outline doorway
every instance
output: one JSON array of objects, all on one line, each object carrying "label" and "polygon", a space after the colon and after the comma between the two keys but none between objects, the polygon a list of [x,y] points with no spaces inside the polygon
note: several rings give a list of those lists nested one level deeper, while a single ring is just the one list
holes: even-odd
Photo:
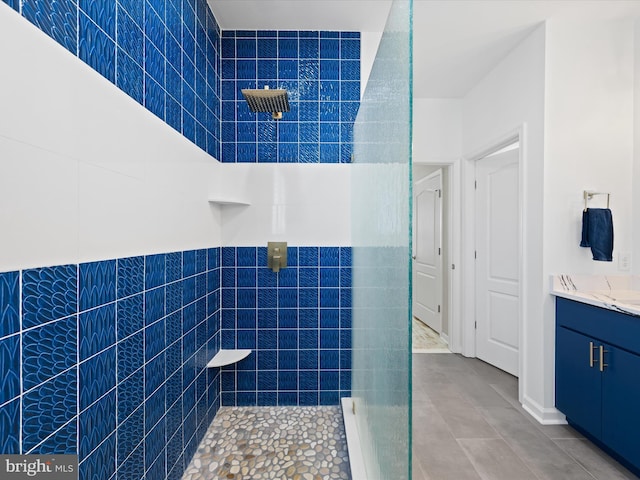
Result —
[{"label": "doorway", "polygon": [[412,277],[413,285],[414,353],[449,352],[450,314],[450,295],[448,266],[450,257],[449,239],[450,179],[449,165],[414,164],[413,169],[414,176],[413,189],[414,214],[413,235],[413,270]]}]

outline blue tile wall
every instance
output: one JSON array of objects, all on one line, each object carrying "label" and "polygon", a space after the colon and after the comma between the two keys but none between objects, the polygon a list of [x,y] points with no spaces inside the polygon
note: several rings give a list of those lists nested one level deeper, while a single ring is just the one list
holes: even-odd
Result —
[{"label": "blue tile wall", "polygon": [[220,158],[220,28],[205,0],[112,0],[106,1],[84,0],[2,0],[41,30],[165,122],[215,158]]},{"label": "blue tile wall", "polygon": [[222,252],[222,348],[252,349],[253,353],[239,364],[222,368],[222,404],[226,406],[273,405],[337,405],[341,397],[350,396],[351,382],[351,247],[288,247],[288,266],[276,274],[267,268],[266,247],[223,247]]},{"label": "blue tile wall", "polygon": [[[221,133],[223,162],[254,162],[347,163],[351,161],[354,122],[359,107],[360,93],[360,34],[356,32],[280,31],[223,31],[221,42],[222,122]],[[270,113],[251,113],[241,93],[242,88],[264,88],[265,84],[272,88],[285,88],[288,92],[291,111],[284,113],[281,120],[273,120]]]},{"label": "blue tile wall", "polygon": [[220,369],[206,369],[206,361],[220,349],[220,300],[221,248],[208,249],[32,269],[15,272],[0,273],[0,453],[72,453],[80,456],[80,479],[158,480],[180,477],[220,405]]},{"label": "blue tile wall", "polygon": [[[106,2],[87,0],[23,0],[2,0],[28,20],[151,112],[209,154],[224,162],[349,163],[352,155],[353,127],[360,101],[360,34],[356,32],[294,31],[222,31],[205,0],[113,0]],[[282,120],[274,121],[269,113],[251,113],[241,94],[241,88],[262,88],[266,86],[288,89],[291,109]]]}]

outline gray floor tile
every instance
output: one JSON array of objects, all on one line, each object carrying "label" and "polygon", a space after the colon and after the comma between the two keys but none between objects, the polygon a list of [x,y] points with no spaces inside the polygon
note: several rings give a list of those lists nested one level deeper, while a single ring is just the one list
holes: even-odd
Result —
[{"label": "gray floor tile", "polygon": [[639,478],[597,447],[591,441],[584,439],[561,439],[553,441],[571,456],[598,480],[613,480],[636,479]]},{"label": "gray floor tile", "polygon": [[422,436],[415,441],[413,445],[413,452],[414,462],[419,464],[424,478],[431,480],[482,480],[460,446],[450,434],[444,435]]},{"label": "gray floor tile", "polygon": [[560,449],[530,421],[522,413],[511,407],[489,407],[480,410],[491,425],[505,440],[513,450],[536,475],[540,480],[593,480],[590,474],[570,456]]},{"label": "gray floor tile", "polygon": [[456,439],[463,438],[498,438],[497,432],[489,425],[481,414],[468,402],[462,396],[459,389],[455,385],[450,385],[440,391],[429,392],[429,396],[434,404],[435,408],[442,417]]},{"label": "gray floor tile", "polygon": [[414,403],[413,408],[413,438],[414,442],[422,437],[433,436],[442,436],[451,435],[451,432],[445,421],[432,404],[418,404]]},{"label": "gray floor tile", "polygon": [[535,476],[504,440],[500,439],[461,439],[457,441],[465,451],[477,471],[483,479],[502,480],[537,480]]}]

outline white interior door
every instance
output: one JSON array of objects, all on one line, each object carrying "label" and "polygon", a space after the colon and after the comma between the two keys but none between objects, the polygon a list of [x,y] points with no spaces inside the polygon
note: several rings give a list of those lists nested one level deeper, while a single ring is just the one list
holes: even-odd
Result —
[{"label": "white interior door", "polygon": [[414,233],[413,256],[414,261],[413,270],[413,315],[439,333],[442,329],[442,316],[441,312],[442,298],[441,222],[442,212],[441,202],[442,188],[442,172],[439,170],[417,182],[414,187]]},{"label": "white interior door", "polygon": [[477,357],[515,376],[519,375],[520,276],[519,268],[520,246],[519,158],[519,149],[496,154],[480,160],[476,164],[476,342],[476,353]]}]

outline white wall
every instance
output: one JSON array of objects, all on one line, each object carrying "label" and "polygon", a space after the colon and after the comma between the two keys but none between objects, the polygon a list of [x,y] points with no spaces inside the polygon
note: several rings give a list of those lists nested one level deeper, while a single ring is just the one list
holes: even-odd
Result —
[{"label": "white wall", "polygon": [[431,163],[440,164],[457,162],[462,154],[462,99],[414,98],[413,105],[413,163]]},{"label": "white wall", "polygon": [[[576,23],[552,19],[548,22],[547,37],[548,53],[547,57],[545,183],[545,230],[554,233],[545,237],[545,268],[551,273],[598,274],[619,273],[617,255],[631,250],[633,145],[634,135],[634,20]],[[592,260],[590,249],[578,247],[581,234],[581,215],[584,207],[583,190],[611,192],[611,205],[614,221],[614,262],[597,262]],[[595,207],[606,207],[606,196],[593,198],[589,205]]]},{"label": "white wall", "polygon": [[[632,247],[632,181],[634,165],[634,24],[632,19],[583,23],[555,19],[548,22],[547,35],[547,66],[546,99],[544,201],[544,262],[543,289],[544,315],[543,320],[545,346],[554,344],[554,300],[548,295],[550,275],[559,273],[590,274],[630,273],[619,270],[617,256],[622,252],[629,252]],[[584,206],[582,194],[585,189],[611,193],[611,206],[614,222],[614,259],[613,263],[593,261],[589,249],[579,247],[582,210]],[[548,350],[544,359],[544,405],[553,405],[553,379],[555,374],[553,358]],[[606,206],[606,197],[595,197],[590,206]]]},{"label": "white wall", "polygon": [[[549,381],[544,368],[549,356],[549,347],[545,342],[546,325],[542,324],[543,246],[543,188],[545,53],[545,26],[541,25],[505,58],[464,97],[462,111],[462,152],[466,159],[474,158],[524,126],[521,173],[526,182],[522,185],[523,207],[523,249],[524,253],[522,277],[523,335],[526,340],[521,346],[523,362],[521,366],[520,384],[522,399],[526,407],[538,418],[553,417],[555,410],[546,412],[547,406],[554,407],[546,401]],[[473,235],[473,197],[474,163],[464,159],[462,166],[463,198],[463,291],[464,297],[462,319],[474,312],[473,255]],[[475,334],[472,323],[468,321],[463,334],[464,354],[475,354],[474,344]]]},{"label": "white wall", "polygon": [[304,246],[351,246],[351,164],[221,164],[220,196],[243,199],[248,202],[250,206],[225,206],[222,210],[223,233],[221,242],[225,246],[266,246],[268,241],[286,241],[289,245]]},{"label": "white wall", "polygon": [[193,145],[2,3],[0,7],[0,60],[3,72],[0,81],[0,222],[2,228],[0,243],[0,271],[14,269],[221,245],[220,212],[207,203],[209,184],[214,176],[218,162]]},{"label": "white wall", "polygon": [[[0,78],[0,234],[0,271],[223,245],[266,245],[266,240],[285,240],[294,245],[350,245],[350,165],[222,165],[191,143],[6,6],[0,2],[0,60],[3,72]],[[245,188],[253,204],[249,207],[222,207],[208,203],[210,197],[235,196]]]},{"label": "white wall", "polygon": [[632,178],[632,185],[634,185],[632,196],[632,205],[636,206],[632,210],[632,221],[633,229],[632,234],[633,244],[631,252],[632,256],[632,273],[635,275],[640,275],[640,183],[640,20],[636,20],[634,27],[634,162],[634,166]]}]

